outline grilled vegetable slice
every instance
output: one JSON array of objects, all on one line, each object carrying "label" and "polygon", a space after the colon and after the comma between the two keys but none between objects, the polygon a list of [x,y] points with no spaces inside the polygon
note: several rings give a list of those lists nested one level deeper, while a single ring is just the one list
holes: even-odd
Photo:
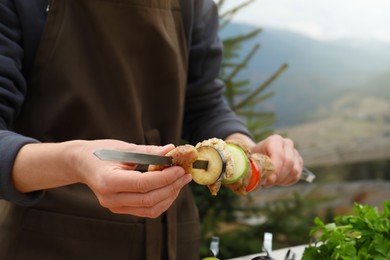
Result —
[{"label": "grilled vegetable slice", "polygon": [[232,157],[233,165],[233,172],[229,177],[222,180],[223,184],[228,184],[236,182],[245,175],[248,170],[249,160],[243,149],[239,146],[235,144],[231,143],[227,143],[227,148],[230,153]]},{"label": "grilled vegetable slice", "polygon": [[202,146],[197,149],[198,153],[198,160],[204,160],[208,161],[208,166],[207,170],[201,169],[192,169],[192,177],[195,182],[201,185],[210,185],[218,181],[221,175],[225,173],[226,166],[226,162],[224,157],[222,153],[216,149],[211,146]]},{"label": "grilled vegetable slice", "polygon": [[258,185],[260,181],[261,177],[260,169],[259,168],[255,162],[251,159],[250,160],[251,167],[252,171],[252,174],[249,182],[247,187],[246,188],[246,192],[250,192],[254,190]]}]

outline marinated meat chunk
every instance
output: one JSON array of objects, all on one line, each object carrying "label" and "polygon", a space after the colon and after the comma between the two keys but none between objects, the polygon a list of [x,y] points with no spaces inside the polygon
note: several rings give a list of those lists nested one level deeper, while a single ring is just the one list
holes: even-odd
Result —
[{"label": "marinated meat chunk", "polygon": [[[187,174],[191,174],[192,170],[192,166],[193,162],[197,159],[198,155],[197,151],[194,146],[190,145],[181,145],[176,147],[165,155],[173,158],[173,165],[182,166]],[[152,171],[161,170],[168,167],[166,166],[150,165],[149,167],[149,171]]]}]

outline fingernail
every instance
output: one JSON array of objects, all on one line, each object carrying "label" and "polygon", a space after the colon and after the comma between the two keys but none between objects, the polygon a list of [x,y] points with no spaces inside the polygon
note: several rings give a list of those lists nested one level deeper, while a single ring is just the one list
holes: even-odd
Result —
[{"label": "fingernail", "polygon": [[183,177],[183,185],[185,185],[191,182],[192,180],[192,175],[190,174],[185,174]]},{"label": "fingernail", "polygon": [[169,148],[173,148],[176,147],[172,144],[167,144],[161,147],[164,149]]},{"label": "fingernail", "polygon": [[268,188],[272,187],[275,183],[277,176],[275,174],[271,174],[266,180],[263,186],[266,188]]}]

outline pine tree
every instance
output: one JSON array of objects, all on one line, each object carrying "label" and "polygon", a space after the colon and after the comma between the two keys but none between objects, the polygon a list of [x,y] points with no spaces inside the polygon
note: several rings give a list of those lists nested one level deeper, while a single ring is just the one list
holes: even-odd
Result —
[{"label": "pine tree", "polygon": [[[258,112],[258,104],[272,96],[275,93],[268,91],[269,85],[288,67],[284,63],[279,69],[265,81],[255,88],[249,86],[251,82],[248,78],[243,80],[238,79],[239,73],[248,67],[248,64],[260,47],[258,43],[253,46],[249,53],[242,57],[241,50],[243,44],[257,36],[262,30],[259,28],[248,33],[228,38],[223,39],[224,49],[224,57],[220,75],[220,79],[224,81],[226,88],[225,96],[228,104],[246,123],[248,128],[251,132],[256,140],[260,140],[274,131],[269,129],[273,122],[275,117],[273,112]],[[209,191],[206,187],[195,184],[191,184],[195,200],[199,210],[200,219],[202,224],[202,242],[201,255],[208,255],[209,238],[219,232],[219,224],[222,222],[230,222],[235,221],[235,212],[239,207],[239,197],[226,188],[222,188],[218,193],[218,197],[211,197]],[[220,13],[220,30],[222,30],[230,24],[235,14],[243,8],[254,2],[256,0],[247,0],[226,11]],[[223,9],[226,0],[220,0],[216,2],[220,10]]]},{"label": "pine tree", "polygon": [[[260,140],[274,132],[270,127],[276,118],[274,112],[265,112],[259,111],[258,104],[273,96],[274,92],[268,90],[272,82],[280,76],[284,70],[288,68],[287,64],[282,64],[281,67],[266,80],[254,88],[250,86],[251,81],[248,79],[238,79],[239,73],[248,67],[249,63],[261,46],[256,42],[249,52],[242,57],[241,50],[244,43],[254,38],[260,34],[263,29],[257,28],[247,33],[223,39],[224,49],[224,58],[221,70],[220,78],[225,82],[226,88],[225,97],[230,107],[243,119],[256,140]],[[247,0],[223,12],[220,12],[220,31],[226,28],[232,21],[236,13],[253,3],[256,0]],[[217,3],[221,11],[227,2],[226,0],[219,0]]]}]

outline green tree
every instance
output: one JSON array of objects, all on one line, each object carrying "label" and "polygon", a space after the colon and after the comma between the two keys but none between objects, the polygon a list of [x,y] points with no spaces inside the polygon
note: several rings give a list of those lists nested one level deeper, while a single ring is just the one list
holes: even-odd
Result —
[{"label": "green tree", "polygon": [[[274,121],[275,116],[273,112],[259,112],[258,105],[261,102],[271,97],[274,93],[268,90],[272,82],[287,68],[287,64],[283,64],[278,70],[265,81],[256,87],[250,87],[250,79],[239,79],[240,73],[247,68],[250,61],[261,46],[257,42],[246,55],[242,55],[241,51],[243,44],[257,36],[262,30],[259,28],[247,33],[223,39],[224,49],[224,57],[220,77],[224,82],[226,86],[225,98],[229,105],[245,122],[256,140],[260,140],[267,136],[273,132],[270,127]],[[218,193],[218,197],[211,197],[208,189],[203,186],[192,184],[192,188],[196,202],[198,206],[200,218],[202,225],[202,240],[203,244],[201,250],[201,255],[207,255],[210,236],[220,233],[219,224],[223,222],[231,222],[235,221],[235,212],[240,208],[239,205],[240,198],[228,189],[222,188]],[[256,0],[247,0],[236,5],[232,8],[225,11],[220,11],[220,29],[221,31],[230,24],[235,14],[255,1]],[[219,10],[223,10],[227,1],[224,0],[217,1]]]},{"label": "green tree", "polygon": [[[224,49],[224,58],[221,70],[220,78],[225,82],[226,86],[225,96],[230,107],[240,116],[244,119],[249,129],[256,140],[260,140],[274,132],[270,127],[275,119],[275,114],[272,112],[259,111],[258,104],[273,96],[274,92],[268,90],[272,82],[277,79],[288,66],[287,64],[282,64],[280,68],[267,79],[255,87],[252,87],[250,79],[239,79],[240,73],[248,67],[249,63],[260,47],[259,42],[253,45],[248,53],[242,55],[242,50],[243,44],[256,37],[261,33],[262,28],[257,28],[249,32],[223,39]],[[235,14],[255,1],[256,0],[247,0],[225,11],[220,11],[220,31],[224,30],[232,21]],[[226,0],[217,1],[219,10],[223,10],[227,2]]]}]

